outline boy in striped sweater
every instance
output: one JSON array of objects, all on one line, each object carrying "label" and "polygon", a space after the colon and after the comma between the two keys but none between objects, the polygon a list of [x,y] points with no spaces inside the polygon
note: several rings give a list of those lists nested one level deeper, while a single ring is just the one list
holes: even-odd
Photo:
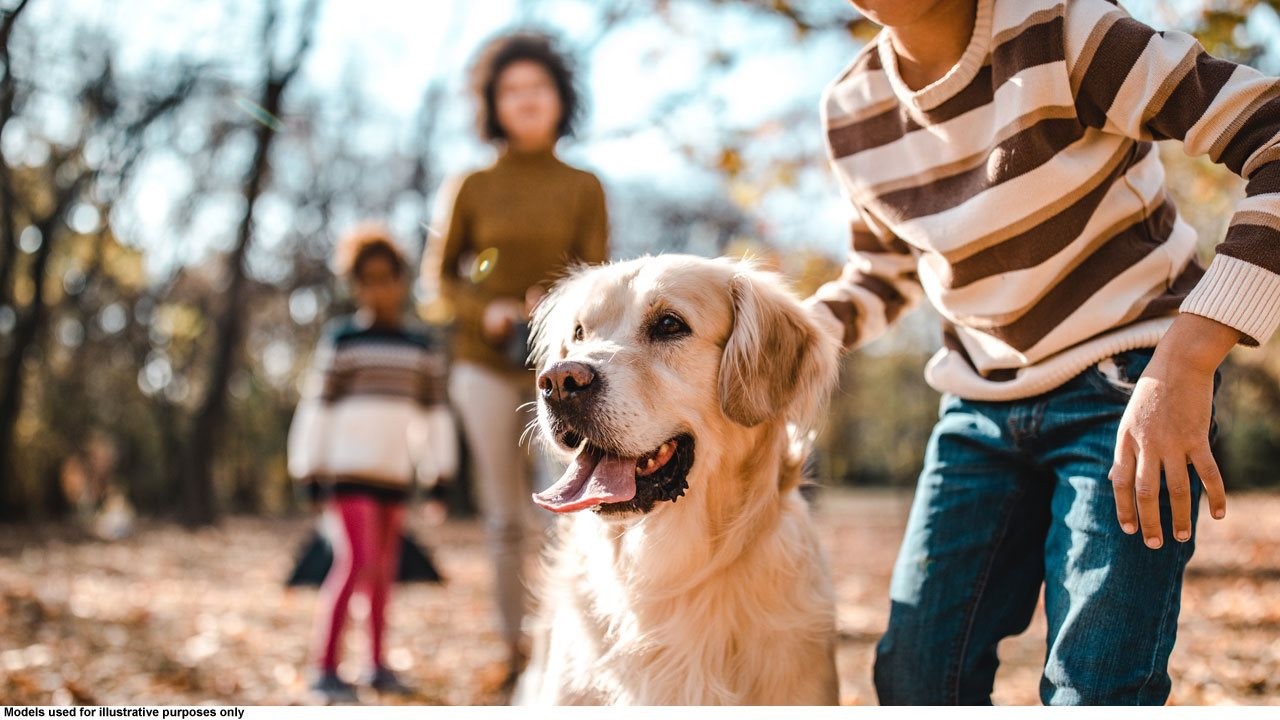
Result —
[{"label": "boy in striped sweater", "polygon": [[[891,620],[876,652],[875,683],[882,704],[988,703],[997,666],[997,642],[1028,627],[1043,584],[1049,645],[1040,690],[1044,703],[1160,704],[1167,700],[1183,570],[1194,548],[1193,532],[1202,490],[1215,519],[1225,516],[1224,485],[1210,451],[1218,367],[1232,346],[1264,344],[1280,322],[1280,82],[1209,55],[1188,34],[1153,31],[1108,0],[852,0],[857,8],[884,28],[824,92],[822,109],[831,165],[854,210],[851,256],[840,278],[823,286],[811,300],[814,311],[852,349],[872,340],[925,296],[944,320],[944,346],[926,365],[925,379],[943,395],[891,586]],[[1247,178],[1246,195],[1207,270],[1195,258],[1196,237],[1169,199],[1154,140],[1172,139]]]}]

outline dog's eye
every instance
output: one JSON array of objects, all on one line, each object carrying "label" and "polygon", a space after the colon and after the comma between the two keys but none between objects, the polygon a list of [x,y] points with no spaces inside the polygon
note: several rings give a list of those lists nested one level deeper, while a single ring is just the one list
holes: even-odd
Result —
[{"label": "dog's eye", "polygon": [[584,331],[582,325],[578,323],[575,327],[573,335],[573,340],[579,342],[583,340],[584,336]]},{"label": "dog's eye", "polygon": [[690,334],[691,330],[687,324],[679,317],[671,313],[666,313],[659,317],[652,325],[650,329],[650,336],[654,339],[665,339],[678,337]]}]

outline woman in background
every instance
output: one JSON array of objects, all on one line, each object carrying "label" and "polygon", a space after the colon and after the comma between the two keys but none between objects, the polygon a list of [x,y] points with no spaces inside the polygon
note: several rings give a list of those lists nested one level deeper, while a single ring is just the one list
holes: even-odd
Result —
[{"label": "woman in background", "polygon": [[504,638],[510,650],[509,682],[518,673],[526,656],[521,628],[526,602],[522,574],[522,543],[528,531],[532,464],[529,452],[520,448],[520,434],[531,417],[519,408],[533,399],[534,376],[525,365],[528,316],[548,286],[571,263],[600,263],[608,258],[605,196],[599,181],[593,174],[567,165],[556,156],[557,141],[572,134],[580,109],[570,62],[545,35],[518,33],[495,38],[481,52],[473,70],[473,90],[478,106],[478,129],[482,138],[500,150],[494,165],[470,174],[440,193],[442,233],[432,239],[425,256],[422,276],[454,319],[456,345],[450,386],[475,462],[475,478],[494,566],[497,600]]},{"label": "woman in background", "polygon": [[350,281],[358,309],[353,316],[338,318],[327,325],[313,359],[313,368],[291,426],[288,441],[289,474],[307,484],[313,498],[321,498],[342,532],[334,544],[334,562],[321,588],[314,653],[317,669],[311,689],[328,702],[354,702],[354,687],[337,676],[340,639],[352,593],[359,588],[370,602],[370,670],[364,682],[379,692],[407,694],[410,690],[385,666],[383,648],[389,594],[398,569],[401,530],[407,498],[416,477],[426,483],[449,480],[456,464],[456,438],[445,398],[445,353],[421,331],[407,327],[402,313],[407,295],[406,261],[385,227],[368,225],[344,236],[337,247],[336,270]]}]

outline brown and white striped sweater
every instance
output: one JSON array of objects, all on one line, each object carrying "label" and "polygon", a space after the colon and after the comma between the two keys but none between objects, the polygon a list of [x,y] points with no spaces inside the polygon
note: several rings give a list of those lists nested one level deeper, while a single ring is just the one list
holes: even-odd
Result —
[{"label": "brown and white striped sweater", "polygon": [[358,315],[336,318],[326,327],[312,361],[312,366],[288,433],[288,472],[299,481],[324,485],[339,493],[362,492],[386,498],[405,498],[417,478],[429,485],[440,477],[451,478],[456,470],[456,435],[445,397],[446,358],[443,347],[422,330],[409,327],[377,327]]},{"label": "brown and white striped sweater", "polygon": [[[823,286],[814,296],[844,324],[846,347],[870,342],[925,295],[944,318],[944,346],[926,365],[926,380],[935,388],[975,400],[1007,400],[1029,397],[1054,388],[1095,362],[1126,349],[1154,346],[1180,311],[1202,315],[1240,330],[1247,346],[1265,342],[1280,322],[1280,80],[1210,56],[1186,33],[1154,31],[1106,0],[979,0],[973,36],[959,63],[937,82],[914,92],[898,76],[891,39],[882,31],[825,91],[821,106],[832,168],[855,211],[851,256],[840,278]],[[1207,156],[1247,179],[1247,191],[1207,272],[1195,261],[1196,232],[1181,219],[1164,188],[1164,171],[1152,140],[1179,138],[1188,154]]]}]

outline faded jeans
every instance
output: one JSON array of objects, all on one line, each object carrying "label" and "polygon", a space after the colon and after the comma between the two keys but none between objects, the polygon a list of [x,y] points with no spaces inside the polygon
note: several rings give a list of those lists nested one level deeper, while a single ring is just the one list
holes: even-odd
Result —
[{"label": "faded jeans", "polygon": [[[1001,639],[1021,633],[1029,626],[1043,585],[1047,633],[1047,655],[1039,687],[1044,704],[1163,705],[1171,690],[1167,664],[1175,639],[1184,569],[1194,550],[1194,538],[1184,543],[1173,540],[1168,495],[1162,488],[1161,519],[1165,537],[1160,550],[1147,549],[1140,534],[1124,535],[1118,523],[1109,475],[1119,424],[1135,383],[1152,356],[1152,348],[1126,351],[1087,369],[1058,388],[1038,396],[1011,402],[977,402],[943,394],[891,583],[891,612],[888,627],[877,648],[875,683],[881,704],[988,704],[998,664],[997,645]],[[1201,494],[1200,477],[1190,470],[1193,528]],[[1217,434],[1216,420],[1211,423],[1210,438]]]}]

